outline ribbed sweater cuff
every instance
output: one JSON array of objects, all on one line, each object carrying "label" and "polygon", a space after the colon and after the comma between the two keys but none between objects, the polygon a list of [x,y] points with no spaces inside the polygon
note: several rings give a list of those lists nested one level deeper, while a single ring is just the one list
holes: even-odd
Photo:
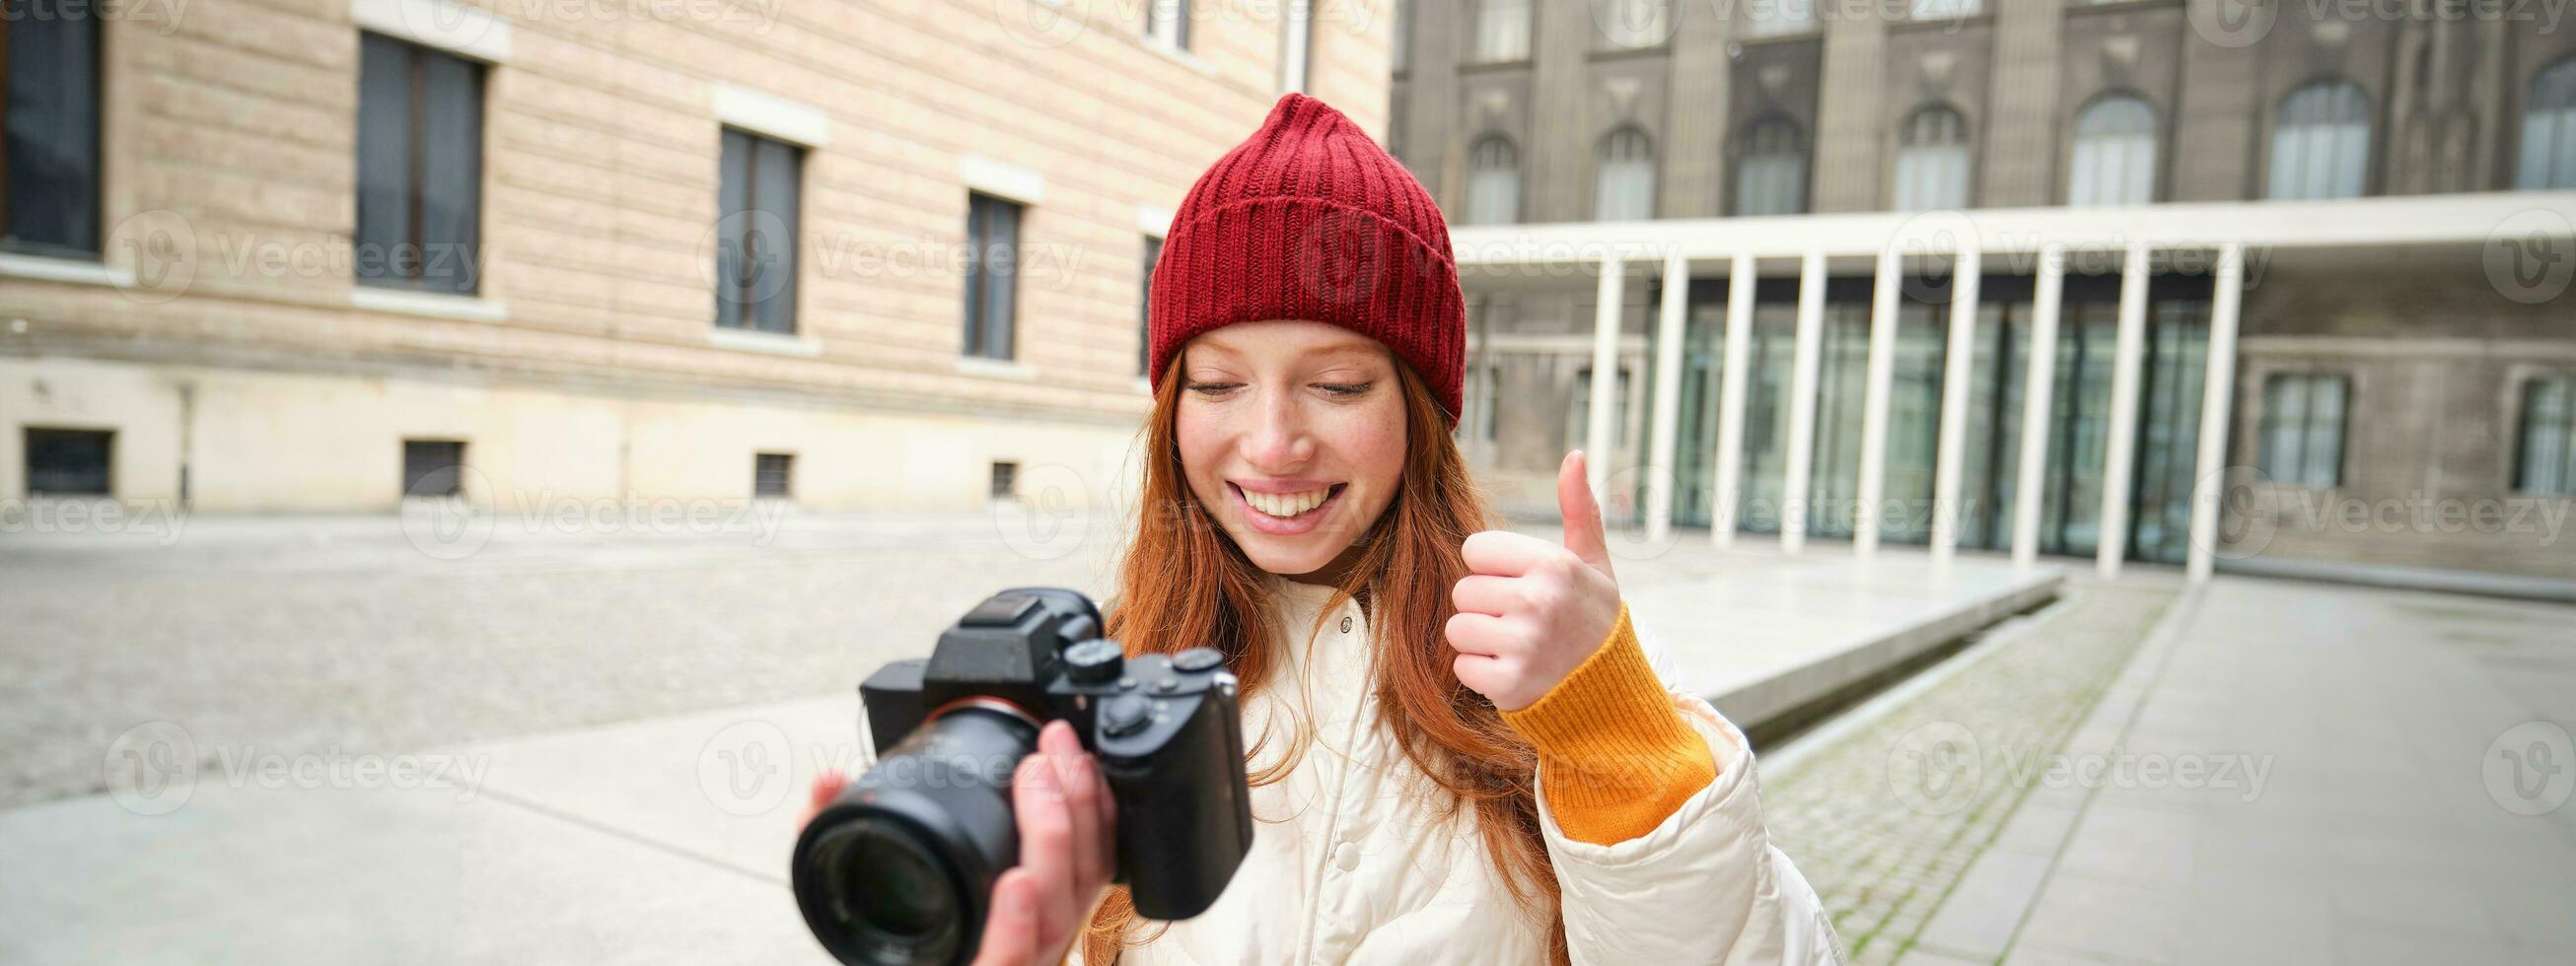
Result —
[{"label": "ribbed sweater cuff", "polygon": [[1594,654],[1537,701],[1522,710],[1502,712],[1504,721],[1532,743],[1540,756],[1549,810],[1566,837],[1594,844],[1612,844],[1645,835],[1715,778],[1715,763],[1704,741],[1681,719],[1661,681],[1646,661],[1623,599],[1617,624]]}]

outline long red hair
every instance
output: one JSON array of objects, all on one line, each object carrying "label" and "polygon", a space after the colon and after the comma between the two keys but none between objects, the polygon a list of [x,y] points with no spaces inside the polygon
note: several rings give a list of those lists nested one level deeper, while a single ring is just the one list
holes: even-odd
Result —
[{"label": "long red hair", "polygon": [[[1457,681],[1444,628],[1454,611],[1450,589],[1468,573],[1460,550],[1467,535],[1492,527],[1495,520],[1448,432],[1445,416],[1424,381],[1403,361],[1394,359],[1406,423],[1406,455],[1397,494],[1359,538],[1362,551],[1301,641],[1320,631],[1320,622],[1346,599],[1358,599],[1369,615],[1378,716],[1410,761],[1446,791],[1451,816],[1467,809],[1496,870],[1532,919],[1546,923],[1552,962],[1568,962],[1556,881],[1536,813],[1536,752],[1503,722],[1491,702]],[[1133,653],[1172,653],[1203,644],[1223,652],[1246,698],[1282,682],[1271,632],[1279,619],[1259,570],[1227,536],[1187,484],[1175,436],[1182,354],[1176,353],[1163,374],[1145,428],[1146,442],[1136,528],[1119,565],[1118,585],[1106,616],[1106,632]],[[1082,939],[1086,964],[1111,964],[1138,924],[1130,895],[1120,886],[1103,898]],[[1256,786],[1285,778],[1311,734],[1285,735],[1296,751],[1250,778]]]}]

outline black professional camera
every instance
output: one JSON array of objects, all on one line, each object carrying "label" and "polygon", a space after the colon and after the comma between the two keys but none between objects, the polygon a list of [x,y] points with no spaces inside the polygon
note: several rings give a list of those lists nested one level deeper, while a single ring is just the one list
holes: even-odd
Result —
[{"label": "black professional camera", "polygon": [[1098,637],[1103,626],[1095,604],[1079,592],[1055,588],[1017,588],[992,595],[943,633],[930,659],[891,662],[859,686],[878,762],[854,781],[802,831],[792,859],[793,888],[809,928],[840,961],[853,964],[968,963],[980,942],[995,880],[1018,862],[1019,845],[1009,782],[1018,761],[1034,751],[1042,722],[1063,717],[1097,760],[1116,804],[1116,881],[1130,886],[1139,915],[1166,920],[1194,917],[1217,899],[1250,847],[1252,831],[1234,677],[1213,648],[1127,659],[1118,643]]}]

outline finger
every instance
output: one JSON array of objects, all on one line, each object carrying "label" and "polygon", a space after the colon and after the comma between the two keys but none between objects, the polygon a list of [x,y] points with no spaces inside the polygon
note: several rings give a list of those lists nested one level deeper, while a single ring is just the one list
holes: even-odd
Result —
[{"label": "finger", "polygon": [[1036,753],[1022,760],[1020,786],[1013,803],[1021,838],[1019,869],[1027,871],[1034,889],[1034,909],[1042,944],[1071,931],[1076,914],[1071,868],[1072,826],[1061,789],[1061,781],[1051,756]]},{"label": "finger", "polygon": [[1037,960],[1038,940],[1033,885],[1025,871],[1016,868],[1007,871],[995,881],[987,922],[973,966],[1024,966]]},{"label": "finger", "polygon": [[1472,573],[1510,577],[1523,575],[1557,551],[1554,545],[1542,539],[1515,532],[1502,530],[1487,530],[1470,535],[1462,544],[1462,559]]},{"label": "finger", "polygon": [[1090,761],[1067,723],[1060,720],[1049,723],[1041,737],[1041,746],[1055,759],[1062,782],[1068,816],[1071,822],[1071,875],[1077,899],[1096,883],[1107,881],[1101,869],[1101,851],[1095,846],[1102,833],[1097,799],[1099,792],[1096,779],[1085,767]]},{"label": "finger", "polygon": [[1570,451],[1561,465],[1558,483],[1560,507],[1565,526],[1564,546],[1585,562],[1606,575],[1613,575],[1602,517],[1588,479],[1588,457],[1580,450]]},{"label": "finger", "polygon": [[1462,684],[1500,706],[1507,696],[1506,692],[1515,677],[1513,664],[1504,658],[1462,653],[1453,662],[1453,672]]},{"label": "finger", "polygon": [[1463,655],[1490,657],[1512,652],[1515,648],[1516,635],[1512,634],[1505,618],[1481,613],[1461,612],[1451,616],[1444,629],[1445,636],[1453,650]]},{"label": "finger", "polygon": [[1453,588],[1453,603],[1457,611],[1500,616],[1527,608],[1526,600],[1517,578],[1480,574],[1472,574],[1459,580]]}]

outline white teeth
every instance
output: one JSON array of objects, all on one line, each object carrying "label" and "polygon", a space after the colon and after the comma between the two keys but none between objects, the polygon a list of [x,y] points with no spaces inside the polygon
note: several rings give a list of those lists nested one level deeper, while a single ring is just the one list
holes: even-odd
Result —
[{"label": "white teeth", "polygon": [[1240,490],[1247,503],[1260,512],[1273,517],[1292,517],[1313,509],[1323,503],[1331,494],[1330,487],[1300,493],[1280,494],[1259,493],[1248,490]]}]

